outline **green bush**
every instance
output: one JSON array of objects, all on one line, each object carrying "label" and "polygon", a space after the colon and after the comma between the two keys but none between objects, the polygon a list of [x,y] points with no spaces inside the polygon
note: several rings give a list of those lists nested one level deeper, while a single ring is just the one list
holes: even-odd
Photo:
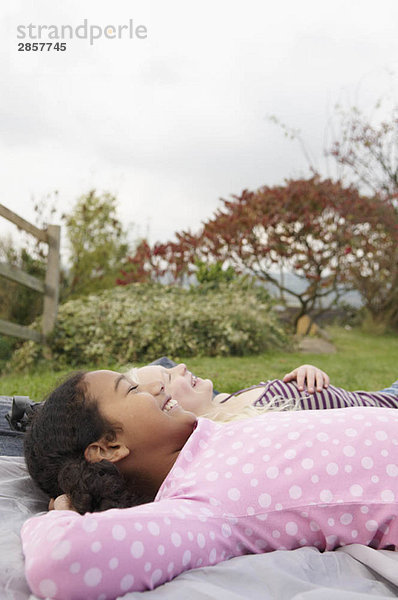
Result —
[{"label": "green bush", "polygon": [[3,360],[10,358],[11,355],[16,346],[18,341],[14,338],[6,336],[0,335],[0,361]]},{"label": "green bush", "polygon": [[[155,284],[132,284],[69,301],[59,307],[57,324],[49,342],[53,358],[59,365],[80,366],[88,363],[102,365],[114,362],[124,363],[151,360],[167,353],[170,357],[191,356],[242,355],[261,352],[277,347],[282,348],[287,342],[287,337],[272,309],[272,302],[265,291],[248,283],[231,282],[221,284],[217,290],[205,293],[197,288],[186,290],[178,287]],[[41,358],[41,348],[33,342],[27,342],[15,352],[9,366],[14,370],[34,365]]]}]

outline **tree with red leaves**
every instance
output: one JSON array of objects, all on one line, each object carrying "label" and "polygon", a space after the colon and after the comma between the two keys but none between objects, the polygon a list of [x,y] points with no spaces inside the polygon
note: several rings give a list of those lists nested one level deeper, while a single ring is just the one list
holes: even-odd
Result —
[{"label": "tree with red leaves", "polygon": [[[162,245],[161,256],[169,271],[177,281],[185,274],[195,272],[194,262],[199,259],[210,263],[219,261],[226,266],[231,265],[237,272],[254,275],[258,280],[271,283],[282,291],[294,296],[300,305],[296,320],[302,315],[314,311],[319,300],[334,296],[328,306],[337,302],[342,290],[352,289],[354,280],[346,275],[348,266],[359,274],[364,268],[364,256],[369,257],[382,248],[382,241],[391,222],[391,206],[362,196],[352,187],[345,187],[340,183],[314,176],[310,179],[290,180],[284,186],[263,187],[255,191],[244,190],[240,196],[233,195],[231,200],[224,200],[221,208],[217,210],[213,218],[204,223],[201,231],[197,235],[187,232],[177,233],[177,241]],[[277,275],[282,269],[292,271],[305,282],[304,291],[299,292],[280,281]]]},{"label": "tree with red leaves", "polygon": [[163,244],[157,244],[152,248],[145,238],[136,247],[133,256],[128,255],[124,261],[124,263],[120,271],[121,277],[116,279],[116,285],[127,285],[131,283],[147,283],[151,281],[159,281],[166,271],[163,258],[167,247]]},{"label": "tree with red leaves", "polygon": [[[347,265],[359,272],[363,271],[363,257],[382,249],[381,240],[391,221],[392,209],[389,205],[361,196],[356,189],[314,176],[307,180],[290,180],[283,186],[263,187],[253,193],[245,189],[240,196],[233,196],[231,200],[223,200],[223,206],[204,226],[199,238],[200,256],[212,260],[221,260],[242,272],[249,272],[261,280],[271,283],[281,290],[296,297],[302,307],[295,318],[314,310],[318,300],[333,294],[336,301],[342,286],[351,287],[353,282],[347,275]],[[306,283],[304,291],[298,292],[285,286],[275,274],[283,269],[292,271]]]},{"label": "tree with red leaves", "polygon": [[390,210],[385,212],[391,217],[389,222],[378,223],[373,228],[369,228],[367,234],[355,237],[346,257],[346,264],[344,268],[346,278],[361,295],[364,301],[365,306],[371,318],[371,328],[383,332],[389,329],[398,329],[398,226],[394,217],[394,209],[390,204]]}]

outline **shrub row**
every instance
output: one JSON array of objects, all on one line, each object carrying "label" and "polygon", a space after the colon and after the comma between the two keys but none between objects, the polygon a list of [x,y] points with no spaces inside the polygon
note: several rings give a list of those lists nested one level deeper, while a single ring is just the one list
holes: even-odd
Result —
[{"label": "shrub row", "polygon": [[[53,358],[62,365],[79,366],[86,364],[106,365],[115,362],[124,364],[135,361],[148,361],[165,354],[173,358],[194,356],[241,355],[262,352],[274,347],[283,347],[287,341],[287,337],[273,310],[270,298],[264,290],[241,282],[221,283],[217,290],[203,292],[203,288],[199,287],[188,290],[179,287],[156,284],[132,284],[128,286],[115,288],[67,302],[59,307],[57,325],[49,341]],[[33,342],[26,342],[14,353],[8,368],[19,369],[33,365],[41,356],[41,347]]]}]

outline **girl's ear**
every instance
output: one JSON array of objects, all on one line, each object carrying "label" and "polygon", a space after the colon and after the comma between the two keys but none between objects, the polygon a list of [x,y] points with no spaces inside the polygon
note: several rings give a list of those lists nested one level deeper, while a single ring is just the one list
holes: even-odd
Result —
[{"label": "girl's ear", "polygon": [[110,462],[115,463],[125,458],[130,454],[130,450],[122,443],[115,441],[111,442],[102,437],[100,440],[92,443],[85,449],[84,454],[87,461],[92,463],[99,462],[104,459]]}]

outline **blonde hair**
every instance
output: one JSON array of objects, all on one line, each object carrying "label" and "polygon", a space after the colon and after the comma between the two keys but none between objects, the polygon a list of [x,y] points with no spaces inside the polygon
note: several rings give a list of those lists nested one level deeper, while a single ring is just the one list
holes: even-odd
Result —
[{"label": "blonde hair", "polygon": [[135,382],[139,383],[138,368],[136,367],[132,367],[125,371],[125,375],[133,379]]},{"label": "blonde hair", "polygon": [[282,396],[274,396],[265,406],[261,406],[250,404],[246,405],[237,412],[228,412],[227,406],[216,401],[213,409],[200,416],[219,422],[228,422],[242,420],[259,416],[268,412],[276,412],[302,410],[300,405],[302,398],[291,398],[287,399]]}]

